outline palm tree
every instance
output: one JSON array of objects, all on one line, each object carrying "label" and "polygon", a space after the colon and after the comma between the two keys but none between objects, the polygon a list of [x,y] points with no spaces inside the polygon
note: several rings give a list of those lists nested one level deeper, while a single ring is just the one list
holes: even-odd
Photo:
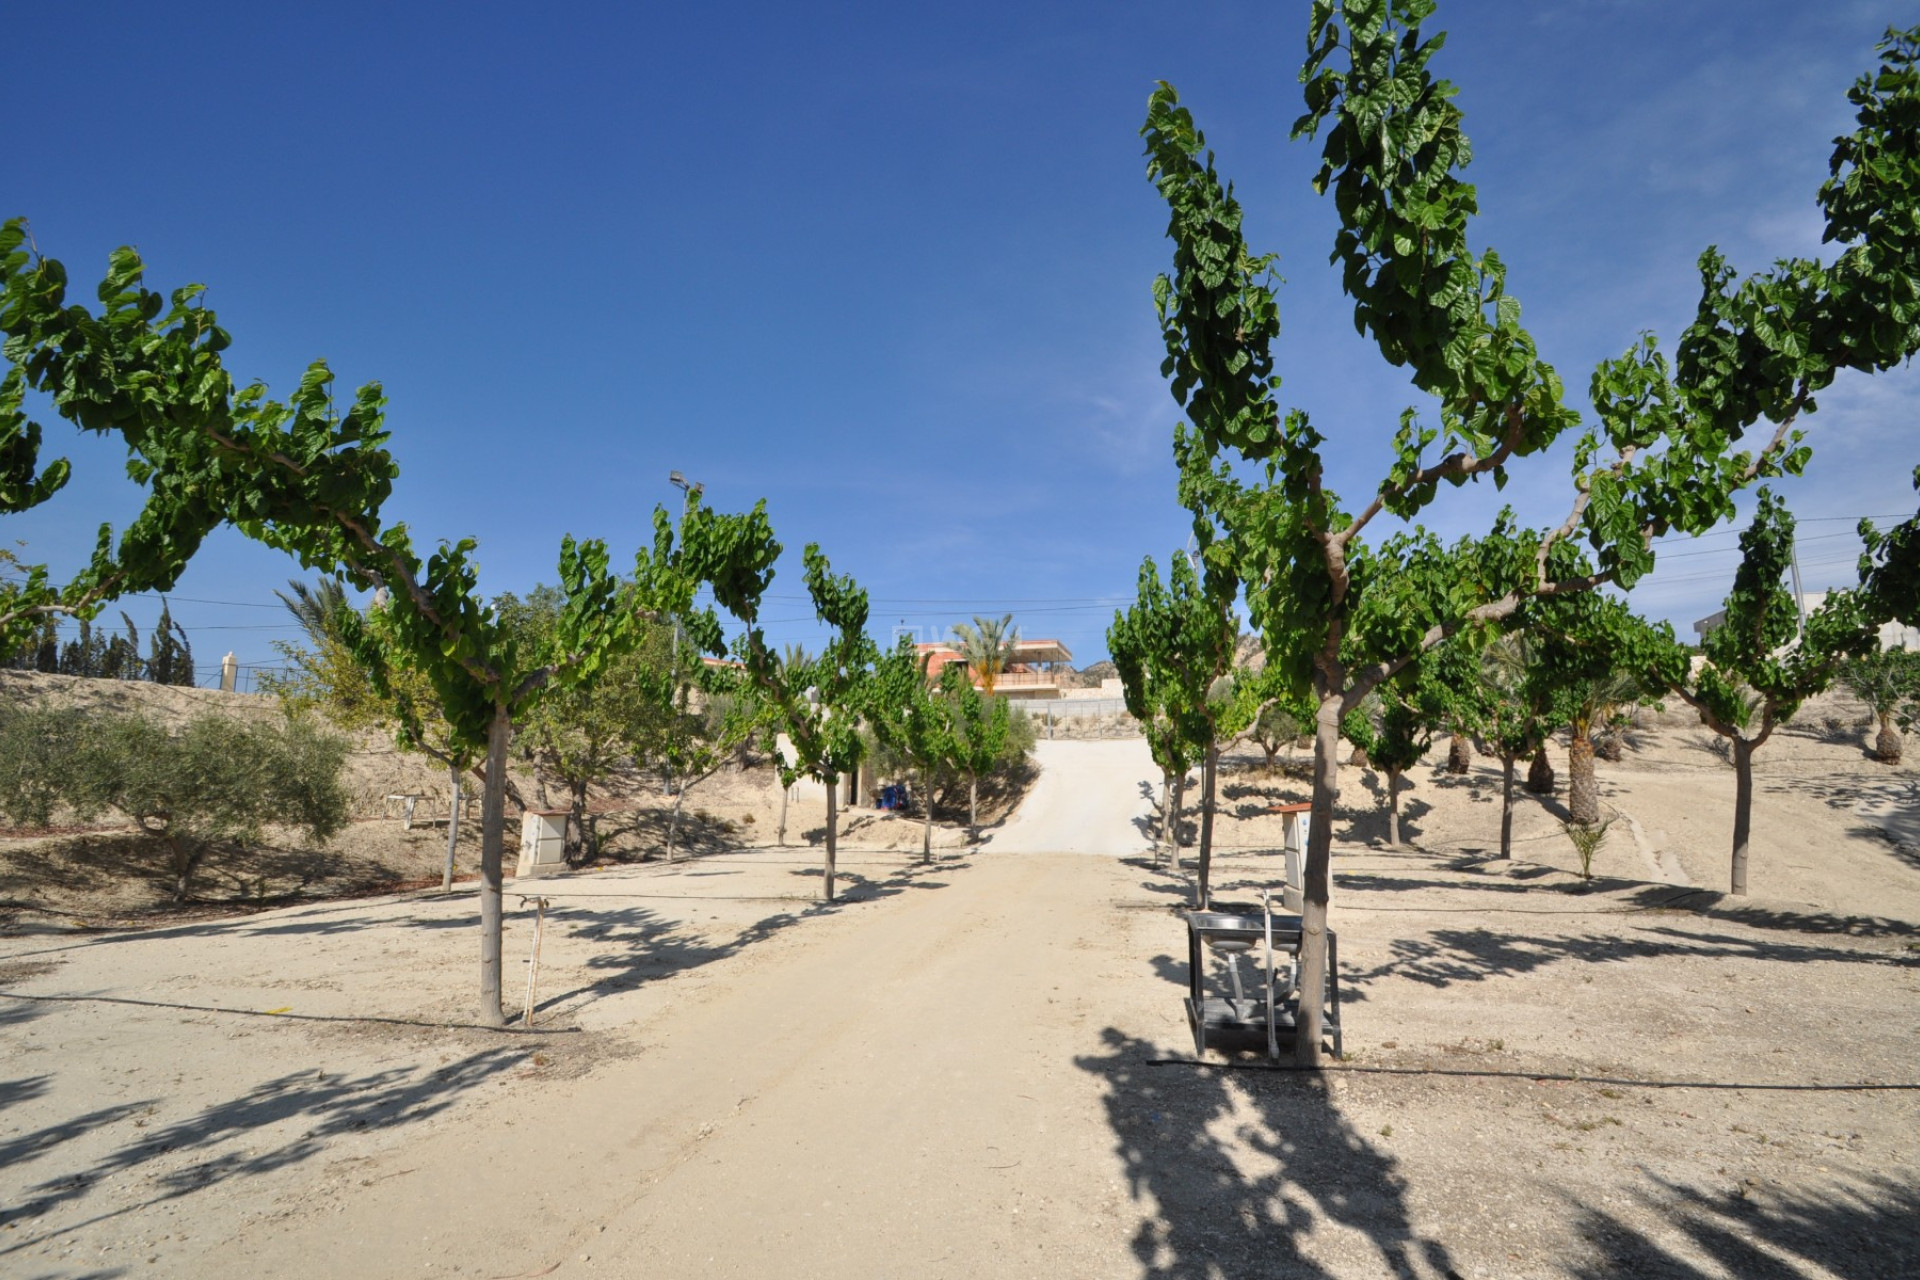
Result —
[{"label": "palm tree", "polygon": [[[1878,651],[1847,662],[1840,670],[1840,680],[1856,697],[1867,704],[1877,723],[1878,729],[1873,754],[1880,762],[1896,765],[1901,762],[1903,745],[1900,731],[1920,701],[1920,654],[1896,649]],[[1909,715],[1901,715],[1903,704]]]},{"label": "palm tree", "polygon": [[997,678],[1010,662],[1019,638],[1019,629],[1013,625],[1010,612],[997,621],[975,615],[972,627],[964,623],[954,625],[952,633],[963,658],[987,697],[993,697]]},{"label": "palm tree", "polygon": [[306,633],[310,641],[318,648],[339,639],[339,614],[346,605],[346,594],[343,585],[336,578],[322,578],[312,587],[298,579],[289,582],[293,595],[275,592]]}]

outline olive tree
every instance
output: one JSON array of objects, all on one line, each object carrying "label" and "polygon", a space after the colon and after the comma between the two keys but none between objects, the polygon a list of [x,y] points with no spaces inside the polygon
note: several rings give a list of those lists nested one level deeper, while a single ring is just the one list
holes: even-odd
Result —
[{"label": "olive tree", "polygon": [[0,764],[9,778],[0,788],[0,804],[13,820],[44,825],[57,807],[85,819],[108,807],[125,815],[165,848],[175,904],[185,904],[191,897],[195,873],[222,851],[258,841],[268,824],[299,828],[312,840],[324,842],[346,826],[350,804],[341,778],[346,758],[346,740],[317,728],[312,719],[300,715],[262,724],[219,713],[203,713],[174,728],[151,716],[124,713],[90,714],[41,707],[0,712]]}]

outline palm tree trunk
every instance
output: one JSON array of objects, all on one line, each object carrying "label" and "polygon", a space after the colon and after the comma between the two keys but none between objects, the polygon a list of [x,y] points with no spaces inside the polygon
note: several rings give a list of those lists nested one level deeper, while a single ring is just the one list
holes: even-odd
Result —
[{"label": "palm tree trunk", "polygon": [[1530,794],[1543,795],[1552,795],[1556,786],[1556,777],[1545,745],[1544,743],[1534,751],[1524,789]]},{"label": "palm tree trunk", "polygon": [[1472,758],[1471,745],[1464,733],[1456,727],[1450,733],[1449,751],[1446,771],[1451,774],[1464,775],[1470,771]]},{"label": "palm tree trunk", "polygon": [[1875,744],[1875,756],[1880,762],[1891,765],[1897,765],[1902,761],[1903,747],[1901,734],[1895,729],[1891,712],[1878,713],[1878,731]]},{"label": "palm tree trunk", "polygon": [[1582,825],[1593,825],[1599,822],[1598,788],[1594,770],[1594,752],[1588,721],[1576,720],[1572,726],[1569,747],[1569,789],[1568,808],[1570,821]]}]

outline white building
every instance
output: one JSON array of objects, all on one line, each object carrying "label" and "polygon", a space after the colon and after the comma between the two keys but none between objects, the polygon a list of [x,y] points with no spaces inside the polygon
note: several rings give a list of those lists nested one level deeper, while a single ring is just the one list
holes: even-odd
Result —
[{"label": "white building", "polygon": [[[1901,648],[1920,651],[1920,628],[1907,627],[1891,621],[1880,628],[1880,646],[1882,650]],[[1701,640],[1724,623],[1724,610],[1694,622],[1693,628]],[[1799,601],[1803,615],[1815,611],[1827,597],[1827,592],[1809,592],[1800,594]]]}]

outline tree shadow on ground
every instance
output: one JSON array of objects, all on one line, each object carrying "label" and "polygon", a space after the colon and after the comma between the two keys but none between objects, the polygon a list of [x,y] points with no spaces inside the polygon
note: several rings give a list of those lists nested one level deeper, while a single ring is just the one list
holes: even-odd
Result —
[{"label": "tree shadow on ground", "polygon": [[[598,1001],[660,979],[726,959],[809,918],[918,889],[943,889],[948,882],[934,876],[967,868],[970,862],[946,860],[929,863],[915,862],[880,880],[843,869],[838,874],[845,883],[833,903],[795,900],[794,907],[753,922],[731,938],[715,941],[704,939],[690,923],[639,905],[617,909],[562,905],[548,910],[550,925],[573,928],[573,936],[598,946],[585,966],[596,977],[538,1000],[536,1013],[546,1013],[564,1006],[572,1013]],[[801,867],[789,874],[818,881],[823,873],[820,867]]]},{"label": "tree shadow on ground", "polygon": [[[1143,1277],[1216,1280],[1220,1277],[1333,1277],[1352,1272],[1327,1260],[1343,1244],[1329,1226],[1357,1232],[1391,1273],[1404,1276],[1452,1275],[1452,1261],[1445,1246],[1414,1231],[1397,1162],[1367,1141],[1334,1107],[1324,1081],[1312,1075],[1155,1068],[1148,1061],[1161,1055],[1157,1046],[1109,1027],[1103,1034],[1106,1052],[1076,1059],[1076,1065],[1102,1081],[1107,1115],[1132,1196],[1143,1212],[1130,1243]],[[1309,1256],[1301,1246],[1310,1239],[1324,1244],[1319,1257]]]},{"label": "tree shadow on ground", "polygon": [[1810,1274],[1839,1276],[1846,1280],[1877,1280],[1911,1274],[1911,1263],[1920,1256],[1920,1189],[1888,1175],[1868,1175],[1828,1188],[1784,1188],[1746,1183],[1732,1190],[1705,1190],[1653,1177],[1651,1187],[1635,1190],[1641,1208],[1662,1221],[1709,1261],[1703,1264],[1679,1256],[1617,1215],[1580,1203],[1569,1203],[1576,1233],[1590,1243],[1594,1256],[1571,1269],[1573,1275],[1598,1280],[1625,1275],[1654,1275],[1682,1280],[1706,1280],[1730,1274],[1748,1280],[1798,1280]]},{"label": "tree shadow on ground", "polygon": [[1418,937],[1389,941],[1387,959],[1367,968],[1342,965],[1343,998],[1365,1000],[1368,986],[1383,978],[1400,978],[1436,988],[1524,975],[1566,961],[1587,963],[1680,957],[1798,963],[1821,962],[1920,968],[1920,956],[1897,955],[1832,946],[1782,942],[1709,932],[1695,932],[1662,926],[1639,928],[1634,935],[1529,935],[1485,929],[1436,929]]},{"label": "tree shadow on ground", "polygon": [[[595,856],[578,864],[583,868],[638,864],[664,860],[669,828],[672,822],[671,810],[646,807],[612,811],[598,816]],[[683,809],[674,836],[675,857],[736,853],[751,846],[746,842],[752,832],[741,832],[734,821],[716,818],[697,807]]]},{"label": "tree shadow on ground", "polygon": [[[262,1083],[238,1097],[211,1105],[195,1116],[131,1136],[82,1168],[24,1185],[0,1215],[9,1231],[0,1247],[0,1259],[92,1225],[203,1192],[216,1193],[227,1182],[265,1174],[321,1156],[331,1139],[353,1132],[401,1128],[444,1111],[470,1091],[533,1057],[536,1043],[485,1048],[432,1071],[420,1066],[396,1067],[356,1077],[317,1069],[295,1072]],[[10,1138],[0,1164],[21,1179],[23,1165],[50,1156],[68,1142],[145,1111],[154,1103],[142,1101],[114,1105]],[[147,1182],[156,1190],[143,1200],[37,1231],[31,1222],[86,1199],[92,1188],[109,1178]],[[299,1121],[292,1133],[272,1133],[269,1128],[285,1121]],[[181,1163],[180,1154],[205,1156]]]},{"label": "tree shadow on ground", "polygon": [[[175,917],[186,911],[225,907],[256,909],[389,889],[403,878],[403,871],[378,857],[294,842],[212,847],[193,875],[188,903],[174,903],[175,878],[166,845],[161,839],[129,830],[51,838],[34,848],[30,857],[19,853],[0,861],[0,894],[38,912],[67,893],[110,895],[116,904],[101,913],[134,918]],[[137,902],[126,902],[128,885],[137,887]]]}]

